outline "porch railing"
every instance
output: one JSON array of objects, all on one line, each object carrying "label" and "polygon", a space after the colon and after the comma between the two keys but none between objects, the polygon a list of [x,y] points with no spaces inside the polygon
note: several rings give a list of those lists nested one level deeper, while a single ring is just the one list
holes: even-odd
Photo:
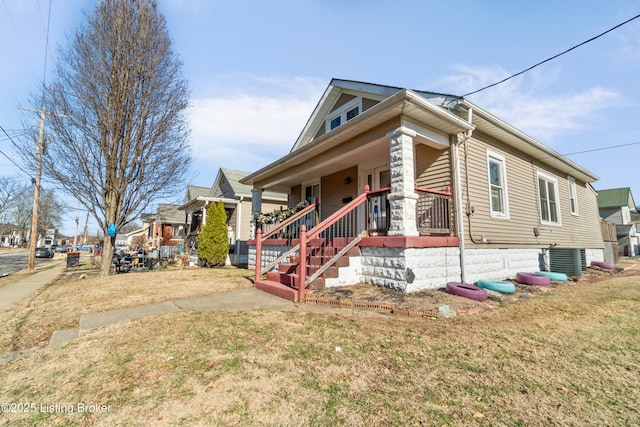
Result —
[{"label": "porch railing", "polygon": [[453,235],[453,227],[454,221],[451,201],[452,195],[449,187],[442,191],[428,189],[426,188],[416,187],[415,190],[418,195],[416,218],[416,225],[420,235]]},{"label": "porch railing", "polygon": [[308,228],[313,228],[318,222],[318,203],[313,203],[297,212],[291,216],[282,221],[271,224],[257,224],[255,228],[261,228],[263,240],[272,239],[285,239],[290,242],[300,238],[300,226],[304,225]]},{"label": "porch railing", "polygon": [[[293,256],[299,258],[297,286],[301,299],[308,286],[360,241],[365,235],[386,235],[389,228],[390,210],[387,198],[390,188],[371,191],[367,185],[364,192],[319,224],[308,220],[311,213],[315,214],[315,205],[310,206],[264,234],[259,228],[256,237],[256,264],[255,281],[259,280],[262,275],[280,263]],[[417,227],[421,235],[452,234],[453,214],[451,208],[451,193],[449,188],[441,191],[415,187],[419,196],[417,206]],[[268,265],[261,267],[262,246],[269,244],[268,239],[287,238],[287,245],[292,247]],[[307,224],[313,224],[310,228]]]}]

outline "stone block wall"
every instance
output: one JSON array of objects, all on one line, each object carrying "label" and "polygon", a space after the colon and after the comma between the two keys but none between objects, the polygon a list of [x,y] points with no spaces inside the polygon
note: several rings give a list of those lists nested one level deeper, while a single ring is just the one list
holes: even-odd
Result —
[{"label": "stone block wall", "polygon": [[[261,266],[263,267],[271,263],[291,248],[291,246],[263,246],[261,261]],[[248,269],[255,269],[256,265],[256,247],[252,245],[253,246],[249,246],[248,253]]]}]

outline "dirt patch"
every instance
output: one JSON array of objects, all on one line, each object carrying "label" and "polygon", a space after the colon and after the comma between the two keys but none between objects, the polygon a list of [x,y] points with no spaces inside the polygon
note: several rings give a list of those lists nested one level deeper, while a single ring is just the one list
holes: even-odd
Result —
[{"label": "dirt patch", "polygon": [[489,309],[494,309],[502,305],[511,304],[553,291],[557,288],[597,282],[617,277],[635,276],[640,275],[640,265],[630,264],[624,264],[614,270],[609,270],[596,267],[590,267],[580,276],[570,277],[568,281],[551,281],[550,286],[534,286],[521,284],[513,280],[507,280],[514,283],[516,289],[513,294],[503,294],[496,292],[488,291],[488,299],[481,302],[446,293],[444,288],[420,291],[408,294],[397,290],[366,284],[360,284],[349,286],[334,287],[311,291],[306,303],[343,308],[366,309],[418,317],[431,317],[438,316],[445,317],[454,313],[459,315],[474,314]]}]

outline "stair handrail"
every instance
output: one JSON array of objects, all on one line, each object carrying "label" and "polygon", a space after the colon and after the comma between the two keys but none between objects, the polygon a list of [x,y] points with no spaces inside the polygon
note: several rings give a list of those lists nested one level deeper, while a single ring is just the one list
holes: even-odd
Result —
[{"label": "stair handrail", "polygon": [[334,213],[324,220],[310,231],[307,234],[307,239],[315,238],[322,232],[356,208],[365,201],[366,201],[370,193],[373,193],[378,191],[370,192],[368,184],[366,185],[363,193],[358,196],[350,202]]},{"label": "stair handrail", "polygon": [[[306,263],[307,250],[306,246],[306,242],[316,238],[324,231],[368,200],[370,193],[376,193],[382,190],[370,191],[370,187],[366,185],[363,192],[350,202],[324,220],[310,231],[307,233],[303,224],[303,230],[300,234],[300,250],[299,281],[300,285],[298,289],[300,301],[304,300],[304,297],[309,280],[307,280]],[[338,259],[336,254],[329,262],[324,264],[321,268],[323,272]],[[354,237],[359,240],[363,237],[363,232]],[[357,242],[352,245],[348,245],[350,250]],[[309,277],[317,278],[320,274]],[[346,251],[340,255],[341,257]]]},{"label": "stair handrail", "polygon": [[283,228],[294,222],[307,214],[312,211],[316,209],[318,203],[313,203],[299,211],[295,213],[280,223],[274,228],[263,235],[262,237],[263,241]]},{"label": "stair handrail", "polygon": [[340,251],[305,280],[305,287],[307,286],[319,277],[335,263],[360,242],[362,238],[366,235],[366,230],[362,230],[354,240],[353,240],[342,249]]}]

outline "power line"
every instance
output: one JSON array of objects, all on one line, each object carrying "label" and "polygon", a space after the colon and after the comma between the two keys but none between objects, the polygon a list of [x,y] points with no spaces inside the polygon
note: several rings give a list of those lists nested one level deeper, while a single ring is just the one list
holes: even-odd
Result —
[{"label": "power line", "polygon": [[[0,153],[3,155],[20,170],[28,176],[31,177],[30,173],[26,171],[12,159],[3,152],[1,150]],[[13,144],[17,147],[17,145],[15,142],[0,124],[0,130],[4,131],[3,132]]]},{"label": "power line", "polygon": [[591,38],[568,49],[558,54],[544,60],[524,70],[510,76],[500,81],[484,87],[474,91],[461,96],[461,99],[477,93],[498,85],[507,81],[513,78],[529,71],[543,64],[559,57],[579,47],[597,39],[602,36],[634,20],[640,17],[640,15],[637,15],[625,21],[596,36]]},{"label": "power line", "polygon": [[563,156],[568,156],[578,154],[588,153],[593,152],[600,151],[617,148],[625,147],[629,146],[638,145],[640,144],[640,141],[637,142],[624,144],[623,144],[612,146],[596,148],[587,150],[570,153],[563,154]]},{"label": "power line", "polygon": [[3,3],[8,17],[14,31],[18,40],[18,42],[25,56],[31,70],[35,78],[37,78],[33,65],[32,65],[29,57],[15,25],[12,18],[11,14],[5,0],[3,0]]}]

